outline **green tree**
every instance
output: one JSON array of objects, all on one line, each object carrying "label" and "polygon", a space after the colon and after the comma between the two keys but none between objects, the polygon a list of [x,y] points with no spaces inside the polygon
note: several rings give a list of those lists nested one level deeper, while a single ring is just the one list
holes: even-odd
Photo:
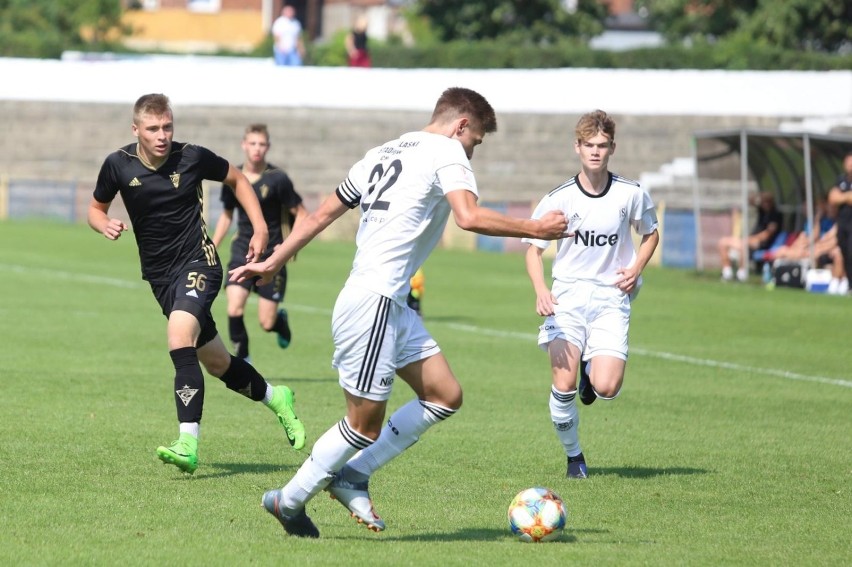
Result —
[{"label": "green tree", "polygon": [[690,40],[701,42],[730,41],[743,46],[751,42],[755,45],[770,48],[835,52],[852,47],[852,2],[845,0],[637,0],[637,7],[648,11],[650,21],[653,27],[671,42],[675,43]]},{"label": "green tree", "polygon": [[578,0],[576,11],[570,12],[565,9],[561,0],[469,0],[461,3],[456,0],[420,0],[416,5],[415,11],[429,20],[438,37],[444,41],[474,41],[494,39],[511,39],[518,43],[531,44],[554,43],[569,38],[585,40],[602,32],[606,9],[602,4],[594,0]]},{"label": "green tree", "polygon": [[59,57],[64,50],[103,50],[114,46],[113,42],[130,31],[120,22],[123,11],[121,0],[0,0],[0,55],[16,57],[39,57],[50,58]]}]

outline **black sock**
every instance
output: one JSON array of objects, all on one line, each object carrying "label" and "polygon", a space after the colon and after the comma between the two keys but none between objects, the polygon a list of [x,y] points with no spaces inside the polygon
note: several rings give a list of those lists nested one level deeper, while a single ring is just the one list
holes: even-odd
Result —
[{"label": "black sock", "polygon": [[245,327],[244,319],[241,315],[237,317],[229,317],[229,336],[233,346],[235,356],[239,358],[244,359],[249,356],[249,339],[247,331]]},{"label": "black sock", "polygon": [[276,318],[275,323],[271,330],[271,331],[276,333],[282,336],[285,340],[289,341],[291,338],[291,331],[289,326],[287,317],[284,313],[283,310],[279,310]]},{"label": "black sock", "polygon": [[219,379],[225,383],[226,387],[247,397],[255,401],[262,401],[266,393],[267,382],[257,371],[254,367],[246,362],[241,358],[232,356],[230,365],[226,371]]},{"label": "black sock", "polygon": [[197,356],[196,347],[184,347],[169,351],[175,370],[174,387],[178,421],[182,423],[191,422],[201,422],[204,396],[204,377]]}]

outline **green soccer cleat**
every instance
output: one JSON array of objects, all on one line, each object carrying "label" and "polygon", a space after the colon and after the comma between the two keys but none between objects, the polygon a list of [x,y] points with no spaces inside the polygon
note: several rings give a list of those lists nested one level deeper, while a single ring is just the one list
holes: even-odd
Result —
[{"label": "green soccer cleat", "polygon": [[174,465],[184,472],[190,475],[194,473],[198,466],[197,449],[197,438],[187,433],[181,433],[179,439],[175,441],[168,447],[161,446],[156,449],[158,458],[165,464],[170,464]]},{"label": "green soccer cleat", "polygon": [[306,435],[304,426],[295,414],[294,407],[294,394],[292,390],[286,386],[281,385],[274,388],[272,399],[269,404],[270,409],[276,413],[280,424],[284,427],[290,445],[296,450],[300,450],[305,446]]}]

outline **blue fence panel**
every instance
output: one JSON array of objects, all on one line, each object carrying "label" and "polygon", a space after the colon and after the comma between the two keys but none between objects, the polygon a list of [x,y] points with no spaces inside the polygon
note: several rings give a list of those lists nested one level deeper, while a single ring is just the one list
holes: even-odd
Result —
[{"label": "blue fence panel", "polygon": [[697,264],[696,255],[695,218],[693,211],[683,210],[665,210],[663,224],[662,259],[663,266],[682,268],[696,268]]},{"label": "blue fence panel", "polygon": [[[503,252],[505,245],[505,238],[478,234],[476,240],[476,250],[494,252]],[[506,203],[482,203],[483,206],[501,213],[506,215],[509,207]]]},{"label": "blue fence panel", "polygon": [[47,218],[74,222],[76,213],[75,208],[75,198],[76,182],[59,182],[39,180],[18,180],[12,179],[9,184],[9,217],[14,219],[37,218]]}]

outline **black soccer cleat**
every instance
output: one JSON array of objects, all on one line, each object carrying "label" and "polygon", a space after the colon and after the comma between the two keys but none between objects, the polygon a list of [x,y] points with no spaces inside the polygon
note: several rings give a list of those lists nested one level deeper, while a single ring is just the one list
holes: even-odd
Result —
[{"label": "black soccer cleat", "polygon": [[586,368],[588,363],[581,360],[579,366],[580,380],[578,389],[581,402],[585,405],[590,405],[598,398],[591,383],[589,375]]},{"label": "black soccer cleat", "polygon": [[567,460],[567,470],[566,474],[567,478],[580,479],[585,479],[588,477],[588,473],[584,456],[581,452],[579,455],[572,457],[569,456]]}]

